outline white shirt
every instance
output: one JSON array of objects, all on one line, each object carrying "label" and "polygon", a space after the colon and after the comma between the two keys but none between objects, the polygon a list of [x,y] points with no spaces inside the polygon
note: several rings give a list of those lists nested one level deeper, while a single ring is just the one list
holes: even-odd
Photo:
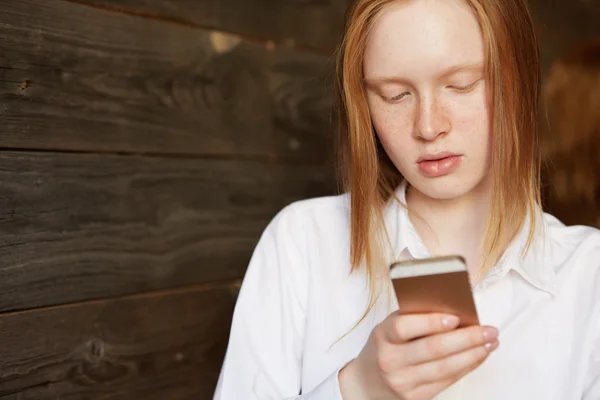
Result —
[{"label": "white shirt", "polygon": [[[213,400],[275,400],[292,399],[315,400],[342,400],[337,376],[340,369],[359,354],[374,327],[389,315],[388,300],[381,299],[380,303],[358,327],[336,343],[362,316],[368,304],[368,287],[365,272],[350,273],[349,246],[349,195],[340,195],[297,202],[283,209],[269,224],[256,247],[242,285],[233,318],[230,341]],[[527,240],[528,226],[523,230],[485,279],[474,288],[474,295],[481,324],[498,327],[500,346],[481,366],[436,398],[442,400],[468,399],[505,400],[598,400],[600,396],[600,231],[587,227],[566,227],[555,218],[540,212],[541,224],[535,235],[534,245],[523,260],[519,255]],[[403,207],[393,201],[386,209],[385,220],[396,253],[418,258],[430,256]],[[400,186],[397,194],[404,203],[404,187]]]}]

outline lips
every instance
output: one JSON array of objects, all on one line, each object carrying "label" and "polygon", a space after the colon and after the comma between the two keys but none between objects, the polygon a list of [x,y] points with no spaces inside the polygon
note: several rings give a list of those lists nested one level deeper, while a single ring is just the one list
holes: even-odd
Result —
[{"label": "lips", "polygon": [[446,158],[455,156],[459,156],[460,155],[456,153],[446,152],[441,152],[439,153],[427,154],[418,159],[418,163],[425,161],[438,161]]},{"label": "lips", "polygon": [[417,161],[420,171],[425,175],[429,177],[438,177],[447,175],[455,171],[461,163],[462,157],[463,156],[455,153],[443,152],[423,156]]}]

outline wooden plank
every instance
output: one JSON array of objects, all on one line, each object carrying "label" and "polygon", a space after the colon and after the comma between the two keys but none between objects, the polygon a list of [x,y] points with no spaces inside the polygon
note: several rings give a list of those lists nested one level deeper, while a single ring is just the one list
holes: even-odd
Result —
[{"label": "wooden plank", "polygon": [[553,61],[558,57],[562,56],[580,44],[600,37],[600,9],[597,2],[585,0],[530,0],[528,1],[540,40],[540,50],[544,73],[548,71]]},{"label": "wooden plank", "polygon": [[314,0],[308,1],[286,0],[181,0],[175,2],[170,0],[75,0],[79,3],[96,5],[136,15],[164,19],[194,26],[208,27],[286,44],[311,48],[329,54],[336,48],[341,37],[348,0]]},{"label": "wooden plank", "polygon": [[54,149],[76,151],[233,156],[239,155],[321,162],[326,159],[329,139],[330,91],[328,81],[332,66],[325,57],[279,49],[271,49],[264,45],[242,40],[237,37],[108,11],[63,1],[27,0],[8,0],[0,2],[0,100],[0,142],[3,147],[22,149]]},{"label": "wooden plank", "polygon": [[2,184],[0,195],[0,311],[22,309],[173,287],[188,284],[242,277],[260,234],[277,211],[294,200],[332,193],[332,182],[325,168],[236,161],[177,159],[152,157],[10,152],[0,154],[0,180]]},{"label": "wooden plank", "polygon": [[233,291],[228,284],[206,288],[191,288],[171,293],[156,293],[128,298],[106,300],[24,312],[0,316],[0,398],[8,400],[99,399],[140,399],[151,400],[208,399],[212,397],[227,343],[234,301]]}]

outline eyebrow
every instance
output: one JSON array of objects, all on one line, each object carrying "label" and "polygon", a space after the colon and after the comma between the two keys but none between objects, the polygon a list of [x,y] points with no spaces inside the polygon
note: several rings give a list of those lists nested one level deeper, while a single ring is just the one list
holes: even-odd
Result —
[{"label": "eyebrow", "polygon": [[[452,66],[444,71],[438,75],[438,79],[442,79],[450,76],[459,72],[468,71],[474,71],[483,70],[483,63],[470,63],[468,64],[461,64]],[[393,83],[407,84],[409,81],[401,77],[392,76],[386,77],[385,76],[381,77],[368,77],[363,79],[364,83],[369,86],[376,86],[380,84]]]}]

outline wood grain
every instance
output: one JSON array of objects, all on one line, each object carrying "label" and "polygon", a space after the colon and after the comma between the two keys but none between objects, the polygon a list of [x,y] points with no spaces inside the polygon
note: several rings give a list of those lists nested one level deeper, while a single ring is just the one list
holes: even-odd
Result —
[{"label": "wood grain", "polygon": [[180,159],[166,159],[155,157],[10,152],[0,154],[0,299],[0,311],[22,309],[173,287],[189,284],[242,277],[260,234],[270,220],[281,208],[295,200],[333,193],[332,180],[326,170],[320,167],[283,165],[236,161]]},{"label": "wood grain", "polygon": [[0,1],[0,118],[0,142],[3,147],[22,149],[44,149],[78,151],[256,157],[321,163],[328,158],[330,119],[330,75],[333,65],[327,57],[273,48],[233,36],[104,10],[64,1],[24,0]]},{"label": "wood grain", "polygon": [[540,51],[544,74],[548,71],[553,61],[584,42],[600,38],[600,8],[596,1],[578,0],[567,1],[559,0],[529,0],[528,4],[531,10],[540,42]]},{"label": "wood grain", "polygon": [[229,283],[217,286],[188,288],[184,290],[75,304],[61,307],[28,311],[0,316],[0,398],[9,400],[98,399],[142,399],[149,400],[208,399],[212,397],[227,343],[234,302],[234,290]]},{"label": "wood grain", "polygon": [[80,3],[105,7],[137,15],[168,20],[181,23],[238,33],[263,40],[270,40],[292,46],[300,46],[331,54],[338,44],[344,24],[344,18],[348,0],[221,0],[179,0],[175,2],[171,0],[75,0]]}]

